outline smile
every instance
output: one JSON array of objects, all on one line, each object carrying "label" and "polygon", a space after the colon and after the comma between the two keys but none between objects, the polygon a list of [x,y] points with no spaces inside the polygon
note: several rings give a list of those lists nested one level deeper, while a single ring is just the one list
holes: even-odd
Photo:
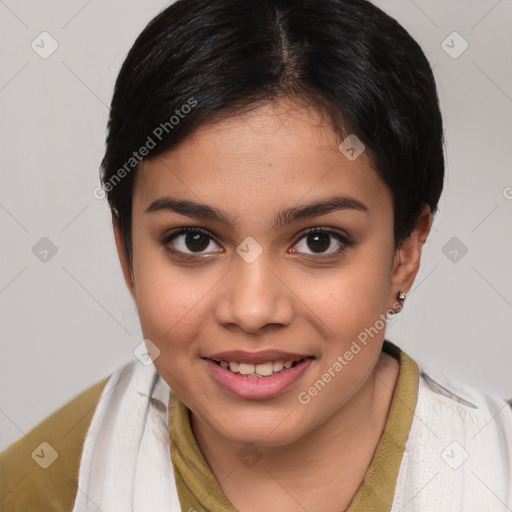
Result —
[{"label": "smile", "polygon": [[[311,356],[297,355],[292,359],[279,359],[258,357],[259,361],[249,362],[247,356],[246,361],[237,361],[230,353],[230,358],[203,358],[209,370],[210,375],[217,386],[230,395],[239,398],[257,400],[272,398],[282,393],[296,383],[311,365],[315,358]],[[290,358],[293,354],[287,354]]]}]

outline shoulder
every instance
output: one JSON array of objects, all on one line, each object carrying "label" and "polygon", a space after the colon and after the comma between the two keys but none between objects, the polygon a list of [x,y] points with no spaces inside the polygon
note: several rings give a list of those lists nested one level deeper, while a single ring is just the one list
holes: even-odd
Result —
[{"label": "shoulder", "polygon": [[[452,510],[473,510],[468,504],[481,504],[478,510],[502,510],[502,504],[509,500],[509,475],[512,470],[512,410],[506,399],[451,377],[435,375],[420,369],[416,407],[397,484],[395,500],[397,509],[412,501],[417,505],[411,510],[439,510],[450,501]],[[428,481],[429,493],[420,492]]]},{"label": "shoulder", "polygon": [[468,383],[449,376],[437,375],[420,370],[420,375],[417,406],[418,414],[423,415],[428,422],[445,432],[449,432],[452,437],[466,440],[467,444],[494,447],[512,458],[512,409],[509,402],[504,398],[494,393],[484,391]]},{"label": "shoulder", "polygon": [[76,494],[78,479],[78,473],[83,444],[98,401],[109,377],[105,377],[79,394],[40,423],[0,454],[0,512],[7,511],[11,512],[33,510],[42,511],[63,511],[72,509]]},{"label": "shoulder", "polygon": [[444,375],[437,375],[420,369],[419,395],[417,399],[422,399],[425,405],[448,412],[452,409],[456,414],[466,417],[472,417],[495,421],[512,428],[512,400],[508,400],[494,393],[484,391],[468,383],[455,378]]}]

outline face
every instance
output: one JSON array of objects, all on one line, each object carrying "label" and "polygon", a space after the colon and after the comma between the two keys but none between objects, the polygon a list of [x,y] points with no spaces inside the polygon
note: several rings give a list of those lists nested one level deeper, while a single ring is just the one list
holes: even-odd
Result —
[{"label": "face", "polygon": [[132,218],[133,274],[122,257],[119,230],[115,231],[127,282],[136,303],[144,336],[158,347],[160,354],[153,362],[164,379],[196,416],[222,437],[235,443],[274,446],[292,443],[330,420],[362,385],[379,358],[385,330],[382,323],[400,288],[407,292],[412,272],[398,273],[393,242],[393,212],[391,192],[376,174],[367,151],[351,162],[338,148],[341,141],[317,112],[287,101],[260,107],[251,113],[199,129],[176,149],[159,158],[141,163],[134,188]]}]

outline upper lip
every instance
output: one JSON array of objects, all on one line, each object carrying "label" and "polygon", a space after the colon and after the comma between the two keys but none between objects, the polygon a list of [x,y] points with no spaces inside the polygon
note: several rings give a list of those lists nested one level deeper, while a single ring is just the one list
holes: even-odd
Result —
[{"label": "upper lip", "polygon": [[299,361],[310,356],[306,354],[300,354],[271,349],[254,352],[240,350],[226,351],[213,354],[205,357],[213,360],[220,361],[259,364],[258,363],[281,361]]}]

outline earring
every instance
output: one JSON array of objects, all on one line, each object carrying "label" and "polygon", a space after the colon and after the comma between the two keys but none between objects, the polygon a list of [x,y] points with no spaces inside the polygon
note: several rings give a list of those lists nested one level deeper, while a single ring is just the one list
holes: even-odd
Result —
[{"label": "earring", "polygon": [[402,302],[405,301],[407,294],[405,292],[399,291],[397,295],[397,299]]}]

